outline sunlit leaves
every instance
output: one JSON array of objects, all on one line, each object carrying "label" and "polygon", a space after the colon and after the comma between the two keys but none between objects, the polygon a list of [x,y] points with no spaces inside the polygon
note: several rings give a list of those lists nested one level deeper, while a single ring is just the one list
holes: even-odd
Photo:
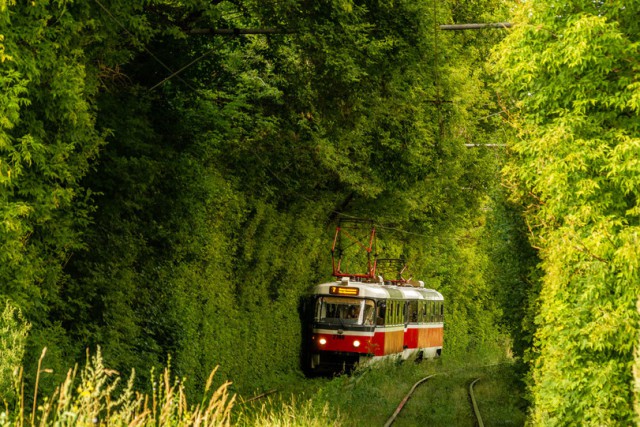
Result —
[{"label": "sunlit leaves", "polygon": [[506,88],[519,110],[510,116],[521,138],[511,144],[513,159],[504,171],[515,195],[527,205],[529,224],[543,260],[544,275],[536,339],[538,355],[534,365],[532,389],[535,407],[532,420],[534,424],[614,424],[631,422],[633,411],[632,365],[638,334],[638,315],[636,304],[640,279],[637,267],[640,254],[637,248],[639,152],[637,139],[639,120],[634,82],[637,78],[638,37],[637,4],[627,1],[603,2],[564,1],[560,2],[529,2],[517,8],[518,24],[502,46],[502,57],[497,59]]}]

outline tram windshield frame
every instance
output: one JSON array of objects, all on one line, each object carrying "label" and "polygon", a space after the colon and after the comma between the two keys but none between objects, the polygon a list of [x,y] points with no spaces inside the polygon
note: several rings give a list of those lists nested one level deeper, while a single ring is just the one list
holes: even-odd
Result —
[{"label": "tram windshield frame", "polygon": [[314,316],[315,322],[320,323],[328,323],[343,326],[347,325],[370,326],[374,326],[375,322],[375,313],[376,305],[374,300],[363,298],[353,298],[337,296],[319,296],[316,300]]}]

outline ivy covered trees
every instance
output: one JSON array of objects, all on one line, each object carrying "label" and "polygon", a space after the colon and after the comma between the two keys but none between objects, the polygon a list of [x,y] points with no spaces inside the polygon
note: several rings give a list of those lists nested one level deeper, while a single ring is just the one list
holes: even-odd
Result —
[{"label": "ivy covered trees", "polygon": [[640,181],[640,83],[639,4],[634,1],[593,2],[589,1],[533,2],[518,5],[514,29],[498,51],[498,66],[504,85],[509,116],[519,136],[510,146],[513,157],[505,172],[513,193],[527,208],[527,221],[532,234],[533,245],[540,248],[543,276],[533,357],[533,423],[539,425],[630,425],[634,419],[633,405],[637,395],[632,367],[638,344],[639,247],[640,215],[638,192]]},{"label": "ivy covered trees", "polygon": [[[337,213],[372,218],[387,229],[381,233],[387,256],[406,256],[419,276],[453,296],[473,285],[478,293],[488,285],[477,271],[488,260],[473,255],[479,232],[465,233],[481,216],[482,197],[496,170],[491,152],[467,150],[463,144],[489,142],[500,124],[479,63],[499,35],[436,34],[436,24],[466,19],[474,13],[495,14],[493,2],[439,4],[437,8],[411,1],[151,1],[144,4],[99,0],[91,2],[0,2],[1,65],[0,178],[1,191],[0,292],[20,308],[32,326],[25,365],[31,367],[45,344],[49,349],[45,363],[55,371],[41,381],[45,389],[90,347],[101,345],[106,361],[123,372],[134,366],[141,377],[170,354],[177,373],[191,378],[186,387],[201,388],[214,365],[241,388],[266,386],[297,369],[300,344],[299,298],[313,284],[330,277],[329,243]],[[474,298],[460,298],[450,313],[461,352],[481,340],[497,340],[470,325],[493,324],[493,314],[470,308]],[[255,29],[258,35],[220,35],[221,28]],[[448,268],[440,268],[438,260],[447,258]],[[472,243],[460,246],[454,235]]]},{"label": "ivy covered trees", "polygon": [[[527,2],[514,6],[513,29],[494,57],[501,87],[497,98],[487,88],[488,76],[481,64],[504,31],[446,33],[435,30],[440,23],[506,20],[496,2],[439,2],[435,5],[411,1],[173,1],[0,2],[0,294],[20,309],[30,326],[25,363],[30,368],[45,344],[49,348],[46,363],[55,373],[42,379],[45,389],[90,347],[101,345],[107,362],[123,372],[134,366],[142,376],[170,354],[177,374],[189,377],[186,387],[200,390],[214,365],[240,389],[266,386],[297,369],[300,346],[299,299],[311,285],[330,276],[328,250],[333,222],[339,213],[375,219],[385,255],[407,257],[416,276],[442,291],[447,299],[447,351],[454,355],[480,348],[496,350],[504,330],[514,334],[516,352],[531,360],[532,424],[626,425],[634,422],[634,363],[638,340],[639,126],[639,5],[630,0]],[[510,143],[505,179],[514,204],[505,208],[495,187],[500,155],[483,148],[467,150],[465,144],[499,143],[509,138],[500,127],[499,104],[517,135]],[[536,254],[524,243],[517,205],[525,206],[526,223]],[[258,35],[220,35],[218,29],[255,29]],[[541,260],[539,276],[524,277],[538,255]]]},{"label": "ivy covered trees", "polygon": [[[41,380],[45,389],[90,347],[101,345],[108,364],[124,371],[134,366],[142,376],[170,354],[177,373],[191,378],[185,387],[200,389],[213,366],[243,389],[265,386],[296,370],[300,345],[299,299],[311,285],[329,277],[329,242],[337,214],[375,219],[385,256],[408,258],[415,276],[442,291],[448,300],[446,350],[458,355],[479,348],[497,348],[503,330],[514,335],[516,353],[530,360],[533,425],[628,425],[634,422],[634,359],[638,351],[640,132],[639,6],[637,1],[528,1],[513,5],[513,28],[493,57],[500,88],[496,97],[487,87],[488,75],[482,64],[505,31],[439,33],[437,24],[506,21],[501,2],[333,0],[96,1],[0,1],[0,294],[24,314],[19,323],[30,324],[25,365],[33,367],[43,345],[49,348],[45,365],[55,371]],[[505,179],[513,204],[504,204],[496,187],[501,155],[482,147],[467,149],[464,144],[500,143],[509,140]],[[524,243],[518,206],[522,207],[534,252]],[[513,134],[503,132],[500,110],[512,126]],[[255,35],[239,35],[233,28],[252,29]],[[526,277],[539,255],[540,269]],[[6,325],[18,319],[6,314]]]}]

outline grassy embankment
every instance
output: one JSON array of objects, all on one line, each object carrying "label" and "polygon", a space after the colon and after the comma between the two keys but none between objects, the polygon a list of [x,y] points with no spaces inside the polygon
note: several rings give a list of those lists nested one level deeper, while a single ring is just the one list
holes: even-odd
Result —
[{"label": "grassy embankment", "polygon": [[480,410],[487,425],[520,426],[525,422],[525,402],[522,397],[522,386],[518,379],[513,363],[507,360],[491,361],[470,355],[464,360],[445,359],[425,361],[418,364],[411,362],[398,363],[390,361],[371,367],[361,368],[349,376],[343,376],[328,380],[305,381],[303,390],[296,391],[294,404],[285,389],[275,398],[240,410],[237,424],[243,427],[254,426],[340,426],[383,425],[415,382],[431,374],[438,374],[419,388],[396,421],[397,426],[429,425],[436,426],[474,426],[474,420],[468,395],[468,386],[473,379],[482,378],[475,386],[475,393],[479,401]]},{"label": "grassy embankment", "polygon": [[244,402],[242,397],[229,392],[229,384],[210,388],[199,402],[188,401],[182,381],[173,380],[168,370],[157,376],[150,396],[134,391],[132,379],[123,385],[118,374],[105,368],[98,353],[81,371],[71,371],[67,379],[52,396],[37,396],[36,404],[32,406],[22,391],[15,405],[5,406],[0,415],[0,426],[9,425],[110,425],[127,426],[172,425],[288,427],[383,425],[410,388],[417,380],[434,373],[438,375],[419,388],[395,424],[399,426],[426,425],[474,426],[466,389],[471,380],[482,377],[475,390],[487,425],[519,426],[524,424],[523,402],[513,365],[507,361],[497,365],[470,356],[464,361],[445,359],[424,361],[418,364],[409,361],[401,363],[390,361],[358,369],[352,375],[333,378],[306,379],[301,376],[286,377],[278,387],[279,393],[264,400]]}]

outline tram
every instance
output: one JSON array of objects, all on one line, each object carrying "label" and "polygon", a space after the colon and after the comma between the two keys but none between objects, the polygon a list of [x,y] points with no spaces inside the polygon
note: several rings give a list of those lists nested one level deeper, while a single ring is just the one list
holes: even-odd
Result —
[{"label": "tram", "polygon": [[443,343],[443,328],[444,300],[442,295],[434,290],[425,288],[422,282],[412,285],[385,284],[382,280],[376,283],[358,281],[348,277],[343,277],[336,281],[318,285],[313,289],[310,302],[313,307],[313,313],[310,317],[310,330],[308,368],[313,372],[337,370],[363,362],[393,356],[401,357],[405,360],[413,355],[419,357],[434,357],[441,354]]},{"label": "tram", "polygon": [[[435,357],[441,354],[443,345],[444,297],[435,290],[425,288],[424,283],[402,277],[407,265],[400,259],[379,259],[371,256],[375,243],[375,228],[371,220],[343,219],[336,229],[332,250],[333,275],[337,280],[316,285],[310,293],[303,306],[305,328],[304,333],[303,361],[305,370],[309,372],[336,371],[359,363],[391,357]],[[349,239],[348,249],[354,247],[366,256],[366,267],[362,273],[347,272],[343,261],[347,252],[342,245],[342,235]],[[364,236],[357,236],[358,230],[365,230]],[[365,266],[364,261],[357,266]]]}]

